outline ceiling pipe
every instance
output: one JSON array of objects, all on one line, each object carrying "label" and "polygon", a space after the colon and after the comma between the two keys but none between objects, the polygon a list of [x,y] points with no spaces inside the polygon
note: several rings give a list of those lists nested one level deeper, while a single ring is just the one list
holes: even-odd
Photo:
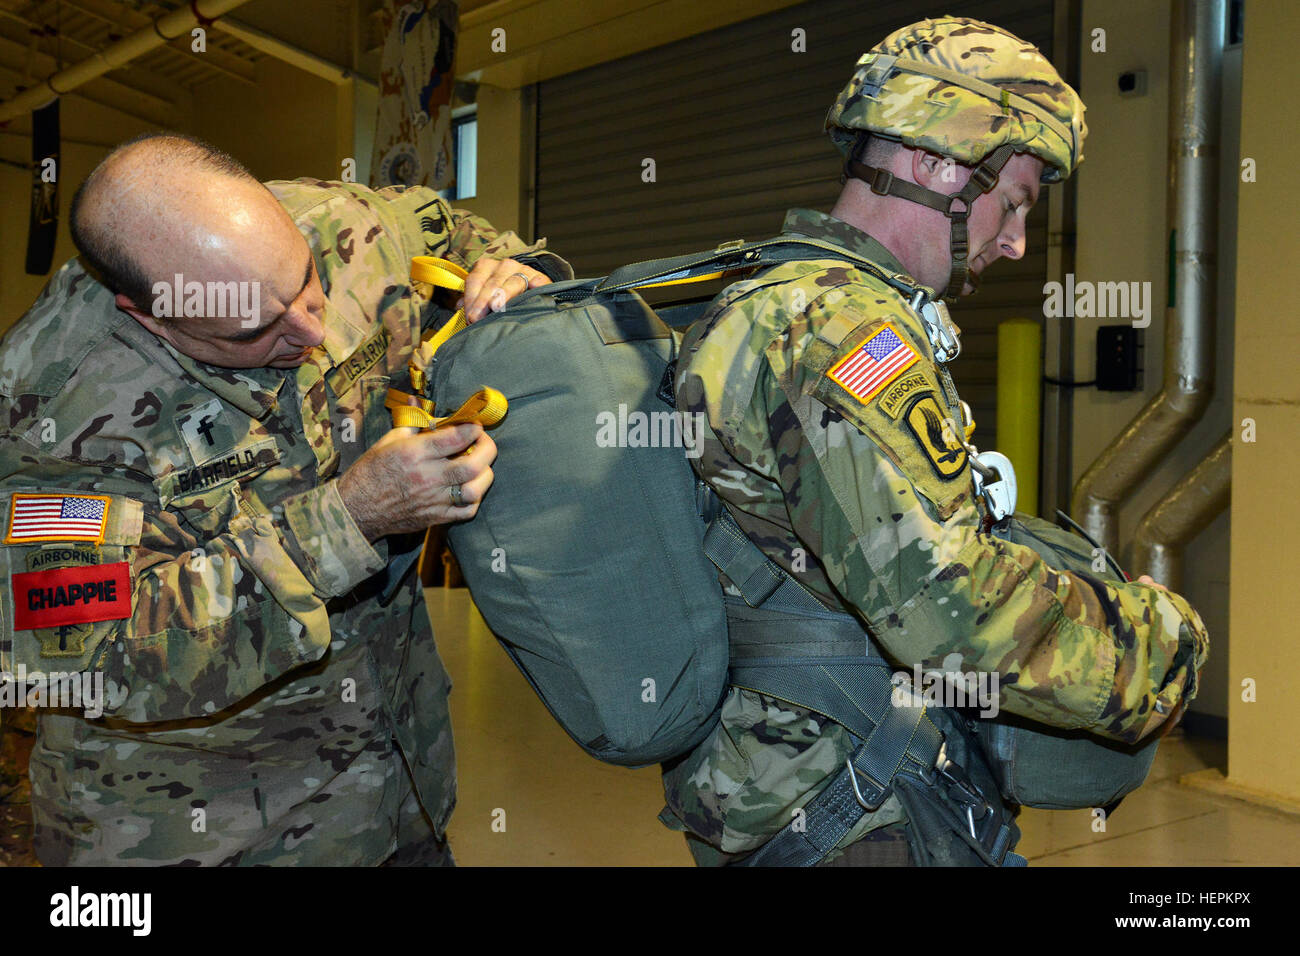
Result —
[{"label": "ceiling pipe", "polygon": [[1118,508],[1205,412],[1213,391],[1215,317],[1217,294],[1217,257],[1218,139],[1222,57],[1226,30],[1226,0],[1174,0],[1170,63],[1169,142],[1170,191],[1168,209],[1174,259],[1171,307],[1167,309],[1163,387],[1089,467],[1075,487],[1072,502],[1073,515],[1112,556],[1119,553]]},{"label": "ceiling pipe", "polygon": [[0,106],[0,123],[16,118],[44,105],[53,98],[69,93],[87,82],[108,72],[126,65],[138,57],[190,32],[196,25],[212,26],[219,16],[244,4],[249,0],[192,0],[188,5],[156,18],[152,22],[95,54],[47,77],[40,84],[18,94]]},{"label": "ceiling pipe", "polygon": [[216,28],[240,40],[251,47],[305,71],[339,85],[351,80],[378,88],[376,80],[318,56],[238,20],[226,19],[215,24]]}]

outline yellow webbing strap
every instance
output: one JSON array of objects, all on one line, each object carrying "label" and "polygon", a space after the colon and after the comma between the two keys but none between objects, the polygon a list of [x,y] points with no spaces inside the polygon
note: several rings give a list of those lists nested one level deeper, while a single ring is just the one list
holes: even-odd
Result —
[{"label": "yellow webbing strap", "polygon": [[[491,427],[503,419],[507,409],[507,399],[497,390],[485,386],[472,396],[452,415],[441,418],[434,417],[434,405],[427,399],[390,389],[385,404],[392,414],[394,427],[434,428],[442,425],[477,421],[485,427]],[[426,385],[425,369],[431,363],[440,347],[453,336],[468,327],[463,310],[458,310],[441,328],[425,335],[412,354],[409,364],[412,386],[419,392],[423,392]],[[410,269],[411,280],[455,291],[463,291],[468,272],[454,262],[434,257],[412,257]],[[735,270],[725,270],[706,274],[646,283],[634,288],[653,288],[702,282],[722,278]]]},{"label": "yellow webbing strap", "polygon": [[[423,392],[426,386],[425,370],[431,363],[439,347],[455,334],[467,327],[463,310],[459,310],[439,329],[426,334],[413,352],[408,364],[412,385],[417,392]],[[412,257],[410,269],[411,280],[454,291],[463,291],[467,272],[460,266],[449,260],[426,256]]]},{"label": "yellow webbing strap", "polygon": [[689,284],[733,277],[751,271],[751,267],[742,267],[682,278],[638,284],[629,288],[642,289],[647,289],[674,285]]},{"label": "yellow webbing strap", "polygon": [[390,410],[394,427],[406,427],[425,428],[433,419],[434,403],[420,396],[405,393],[399,390],[389,388],[384,405]]},{"label": "yellow webbing strap", "polygon": [[668,280],[639,284],[630,288],[643,289],[654,288],[707,281],[721,278],[727,274],[724,270],[712,273]]},{"label": "yellow webbing strap", "polygon": [[[496,389],[484,387],[472,395],[453,414],[440,418],[434,417],[434,403],[425,398],[390,389],[385,404],[391,413],[394,427],[413,427],[424,429],[477,421],[486,429],[503,420],[508,407],[506,397]],[[409,364],[412,386],[422,393],[426,386],[425,370],[432,361],[438,349],[450,338],[467,327],[464,310],[458,310],[440,329],[425,335],[413,351]],[[412,280],[455,291],[463,291],[467,272],[460,266],[447,260],[430,257],[412,257],[410,275]],[[419,571],[422,580],[427,580],[426,566],[430,558],[434,528],[427,530],[419,562]]]},{"label": "yellow webbing strap", "polygon": [[449,260],[425,256],[418,256],[411,259],[410,276],[413,281],[425,282],[434,286],[459,291],[464,291],[464,282],[468,274],[466,270]]},{"label": "yellow webbing strap", "polygon": [[451,415],[439,418],[433,415],[433,404],[426,399],[404,393],[394,389],[389,389],[385,405],[391,412],[394,427],[413,427],[423,429],[430,429],[448,425],[477,422],[487,429],[497,424],[505,417],[508,406],[505,396],[498,390],[484,386],[471,396]]},{"label": "yellow webbing strap", "polygon": [[422,393],[426,386],[426,375],[425,370],[432,362],[438,350],[449,338],[468,327],[463,310],[459,310],[437,330],[427,333],[412,353],[408,365],[412,387]]}]

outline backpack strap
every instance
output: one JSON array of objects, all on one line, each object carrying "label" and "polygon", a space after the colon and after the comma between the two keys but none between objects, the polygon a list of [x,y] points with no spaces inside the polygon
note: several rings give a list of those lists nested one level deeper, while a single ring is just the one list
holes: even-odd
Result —
[{"label": "backpack strap", "polygon": [[857,267],[874,275],[911,299],[923,288],[906,276],[886,271],[869,259],[842,247],[822,240],[790,234],[784,234],[773,238],[747,243],[741,240],[724,243],[714,249],[692,254],[652,260],[626,265],[613,272],[593,288],[594,293],[614,292],[716,278],[732,272],[811,258],[834,258],[851,262]]}]

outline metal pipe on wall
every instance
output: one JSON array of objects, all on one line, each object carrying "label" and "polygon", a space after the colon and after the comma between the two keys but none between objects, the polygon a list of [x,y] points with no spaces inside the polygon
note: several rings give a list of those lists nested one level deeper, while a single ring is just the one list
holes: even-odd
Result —
[{"label": "metal pipe on wall", "polygon": [[1184,549],[1217,515],[1229,506],[1231,489],[1231,430],[1220,440],[1203,460],[1168,492],[1142,519],[1135,534],[1133,570],[1151,575],[1158,582],[1175,591],[1181,590]]},{"label": "metal pipe on wall", "polygon": [[1170,66],[1170,190],[1168,213],[1173,240],[1173,282],[1166,319],[1163,387],[1088,468],[1074,489],[1072,510],[1076,518],[1110,554],[1119,554],[1118,510],[1122,503],[1206,411],[1214,386],[1214,318],[1217,288],[1218,133],[1222,59],[1226,27],[1226,0],[1174,0]]}]

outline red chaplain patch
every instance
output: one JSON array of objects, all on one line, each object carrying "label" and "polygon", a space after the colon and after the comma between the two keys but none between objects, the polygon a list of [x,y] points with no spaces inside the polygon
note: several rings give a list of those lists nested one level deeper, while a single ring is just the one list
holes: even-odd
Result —
[{"label": "red chaplain patch", "polygon": [[14,603],[14,623],[17,631],[56,627],[63,625],[130,618],[132,600],[128,561],[107,564],[83,566],[13,574],[11,578]]}]

